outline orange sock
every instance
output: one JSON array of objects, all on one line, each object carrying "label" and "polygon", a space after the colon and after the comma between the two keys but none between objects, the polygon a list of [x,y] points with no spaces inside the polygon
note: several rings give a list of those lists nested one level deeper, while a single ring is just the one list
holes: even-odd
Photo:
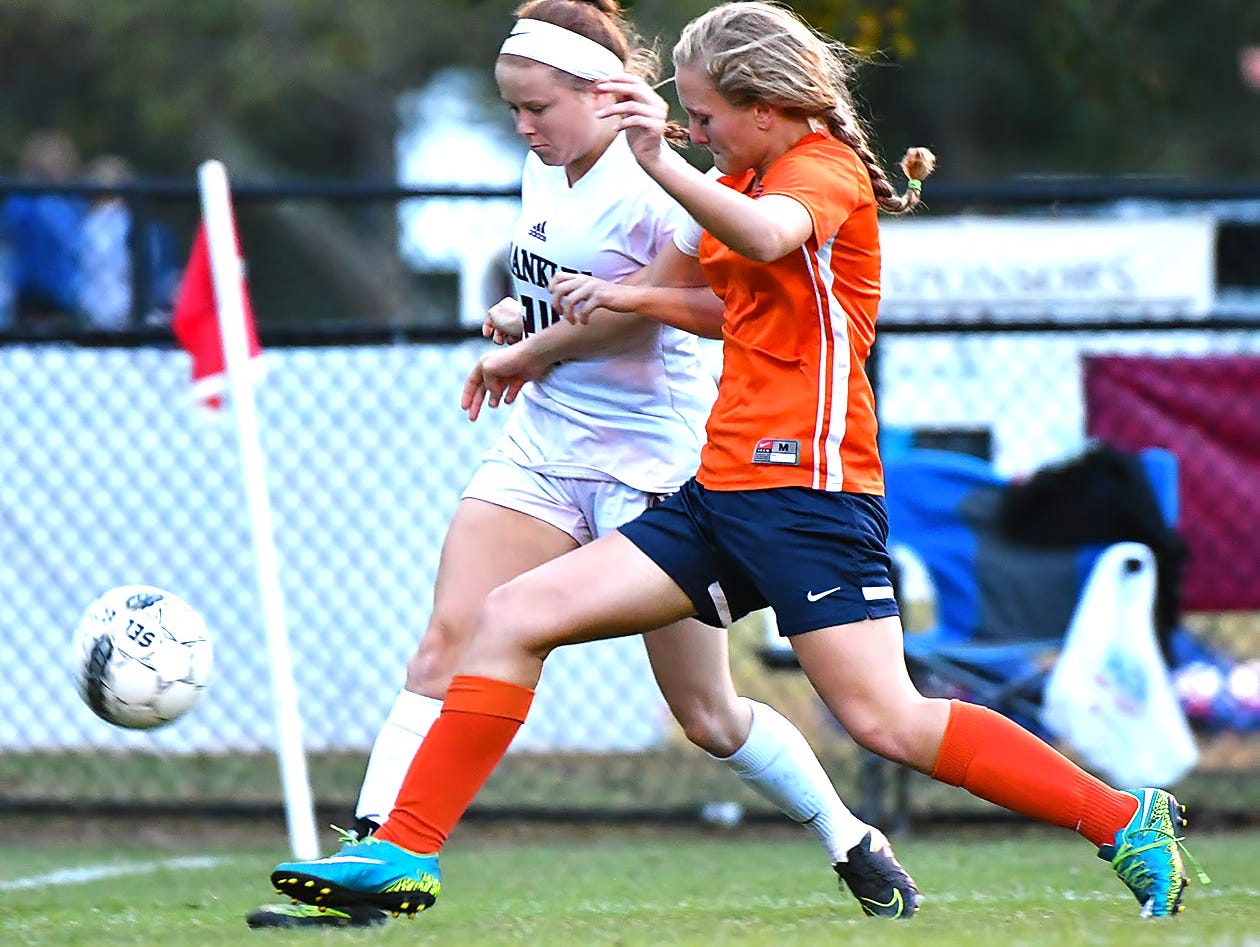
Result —
[{"label": "orange sock", "polygon": [[1127,824],[1138,806],[1134,796],[1109,787],[1011,720],[990,709],[952,699],[948,722],[932,775],[934,779],[963,788],[977,796],[1021,814],[1078,832],[1096,845],[1112,844],[1116,832]]},{"label": "orange sock", "polygon": [[509,682],[464,675],[452,678],[440,715],[429,731],[410,765],[391,814],[375,835],[416,853],[438,852],[504,754],[527,715],[535,691]]}]

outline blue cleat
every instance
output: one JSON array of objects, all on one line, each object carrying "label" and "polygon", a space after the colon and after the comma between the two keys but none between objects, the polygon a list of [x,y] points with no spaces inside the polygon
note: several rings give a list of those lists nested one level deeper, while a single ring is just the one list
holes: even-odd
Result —
[{"label": "blue cleat", "polygon": [[1193,866],[1200,883],[1206,884],[1211,881],[1183,845],[1176,831],[1186,825],[1184,809],[1168,791],[1146,788],[1130,793],[1138,799],[1138,808],[1127,826],[1116,833],[1114,844],[1101,845],[1098,856],[1110,862],[1117,875],[1130,889],[1141,906],[1140,917],[1166,917],[1175,915],[1183,909],[1182,898],[1189,881],[1182,854]]},{"label": "blue cleat", "polygon": [[391,842],[369,837],[362,840],[347,840],[336,854],[315,860],[282,863],[271,873],[271,880],[277,891],[298,901],[318,907],[341,908],[349,906],[369,905],[397,914],[414,915],[433,906],[442,888],[437,854],[420,855],[410,852]]}]

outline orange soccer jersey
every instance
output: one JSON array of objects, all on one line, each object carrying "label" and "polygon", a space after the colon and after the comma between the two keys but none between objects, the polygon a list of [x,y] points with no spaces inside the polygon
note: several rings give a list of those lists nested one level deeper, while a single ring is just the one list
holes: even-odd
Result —
[{"label": "orange soccer jersey", "polygon": [[872,345],[880,290],[880,259],[876,205],[867,169],[850,147],[823,134],[809,134],[771,165],[757,188],[750,192],[753,172],[721,182],[756,197],[771,193],[793,197],[809,211],[814,232],[805,245],[771,264],[755,263],[730,250],[706,232],[700,242],[700,260],[707,279],[725,306],[723,373],[697,478],[709,490],[741,490],[788,486],[883,495],[883,474],[877,448],[873,392],[863,367]]}]

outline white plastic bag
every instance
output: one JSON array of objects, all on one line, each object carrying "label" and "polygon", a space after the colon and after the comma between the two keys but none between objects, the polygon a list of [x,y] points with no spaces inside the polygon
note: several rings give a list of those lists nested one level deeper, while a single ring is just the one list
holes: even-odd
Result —
[{"label": "white plastic bag", "polygon": [[1075,749],[1089,767],[1101,773],[1118,787],[1169,786],[1186,774],[1198,760],[1197,746],[1175,694],[1155,637],[1153,619],[1156,567],[1152,551],[1142,543],[1115,543],[1104,550],[1090,575],[1069,627],[1064,648],[1049,678],[1043,702],[1042,721],[1047,729]]}]

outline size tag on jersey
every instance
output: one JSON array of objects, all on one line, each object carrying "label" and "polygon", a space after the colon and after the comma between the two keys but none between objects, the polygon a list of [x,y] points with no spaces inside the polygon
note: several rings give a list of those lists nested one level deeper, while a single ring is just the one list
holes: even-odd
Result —
[{"label": "size tag on jersey", "polygon": [[753,452],[752,463],[757,464],[798,465],[800,461],[800,445],[798,440],[790,440],[766,438],[758,441]]}]

